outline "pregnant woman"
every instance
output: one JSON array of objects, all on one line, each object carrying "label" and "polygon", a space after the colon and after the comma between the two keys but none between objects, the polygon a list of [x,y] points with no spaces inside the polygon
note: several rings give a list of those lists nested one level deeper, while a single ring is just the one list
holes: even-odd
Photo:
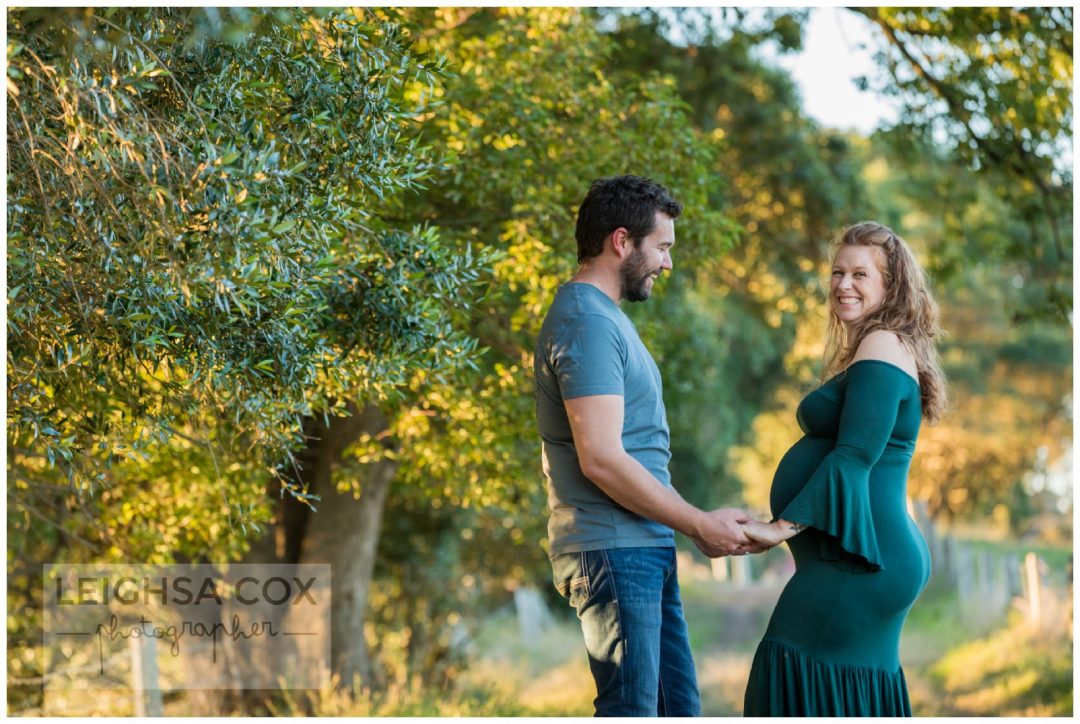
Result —
[{"label": "pregnant woman", "polygon": [[886,227],[866,221],[846,229],[836,244],[829,296],[830,316],[822,384],[801,401],[796,415],[804,436],[789,450],[778,466],[771,491],[772,523],[744,523],[747,536],[769,546],[787,540],[797,568],[783,592],[753,660],[743,707],[746,716],[911,716],[910,703],[899,656],[899,635],[908,611],[930,577],[930,558],[924,539],[906,511],[906,481],[922,417],[935,422],[945,403],[945,382],[933,341],[939,331],[937,307],[928,291],[924,274],[906,243]]}]

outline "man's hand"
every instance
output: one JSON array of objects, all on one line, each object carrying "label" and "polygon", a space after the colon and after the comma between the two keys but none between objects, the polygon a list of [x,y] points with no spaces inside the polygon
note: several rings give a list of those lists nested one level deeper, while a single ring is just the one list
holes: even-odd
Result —
[{"label": "man's hand", "polygon": [[754,543],[746,535],[741,524],[751,522],[751,516],[743,510],[732,508],[723,508],[703,513],[701,521],[695,534],[691,536],[698,548],[706,555],[713,558],[729,555],[739,555],[749,552]]}]

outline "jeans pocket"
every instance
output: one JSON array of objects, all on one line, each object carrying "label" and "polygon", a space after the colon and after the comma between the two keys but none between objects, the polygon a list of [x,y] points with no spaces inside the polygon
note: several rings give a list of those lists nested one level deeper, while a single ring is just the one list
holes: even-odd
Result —
[{"label": "jeans pocket", "polygon": [[571,553],[558,555],[552,558],[553,578],[554,585],[559,594],[568,599],[571,606],[576,608],[590,596],[590,582],[587,570],[584,564],[584,553]]}]

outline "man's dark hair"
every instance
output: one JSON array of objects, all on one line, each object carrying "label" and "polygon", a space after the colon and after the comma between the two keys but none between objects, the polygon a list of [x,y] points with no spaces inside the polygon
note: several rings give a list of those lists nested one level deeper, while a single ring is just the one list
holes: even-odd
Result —
[{"label": "man's dark hair", "polygon": [[621,227],[625,228],[636,246],[654,229],[656,211],[661,212],[673,219],[681,215],[682,205],[673,198],[666,188],[648,178],[631,175],[597,179],[592,183],[579,209],[576,225],[575,236],[578,247],[578,263],[602,254],[604,241],[611,232]]}]

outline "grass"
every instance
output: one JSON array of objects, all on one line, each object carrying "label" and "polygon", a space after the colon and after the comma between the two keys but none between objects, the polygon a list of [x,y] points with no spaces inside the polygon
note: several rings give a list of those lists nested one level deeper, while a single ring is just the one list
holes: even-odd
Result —
[{"label": "grass", "polygon": [[[933,584],[913,607],[901,638],[901,658],[907,675],[914,713],[918,716],[1070,716],[1072,712],[1072,633],[1071,590],[1055,583],[1046,587],[1043,619],[1036,624],[1014,608],[1007,618],[978,616],[978,607],[965,606],[954,591],[942,582]],[[554,611],[554,622],[535,640],[524,639],[510,610],[489,618],[471,644],[472,660],[450,688],[437,690],[413,684],[372,695],[355,688],[280,695],[270,707],[269,714],[372,717],[399,716],[591,716],[595,692],[578,623],[568,608]],[[741,587],[713,580],[707,566],[680,562],[683,598],[705,716],[739,716],[751,660],[785,581],[783,559],[774,558],[775,565],[755,583]],[[186,701],[166,702],[167,714],[183,714],[191,703]],[[114,702],[109,713],[120,713],[123,702]]]},{"label": "grass", "polygon": [[963,607],[957,592],[944,586],[932,584],[915,603],[910,612],[901,636],[901,660],[905,667],[921,667],[940,659],[948,650],[987,633],[1001,623],[1001,619],[995,620],[980,615],[962,616],[961,612]]},{"label": "grass", "polygon": [[375,696],[356,690],[332,689],[311,693],[303,697],[286,697],[282,703],[271,708],[269,713],[274,716],[376,717],[454,717],[529,716],[544,715],[506,696],[504,691],[476,688],[459,688],[443,691],[413,687],[394,687]]},{"label": "grass", "polygon": [[516,618],[507,611],[491,617],[471,645],[475,651],[482,652],[458,678],[453,687],[444,691],[435,691],[418,686],[392,689],[374,696],[358,690],[314,692],[301,699],[290,699],[270,713],[280,716],[318,715],[323,716],[377,717],[449,716],[492,717],[591,716],[595,691],[576,619],[560,616],[536,640],[526,641],[519,632]]},{"label": "grass", "polygon": [[989,635],[954,648],[929,668],[929,674],[940,695],[938,716],[1071,716],[1073,712],[1072,638],[1063,636],[1064,631],[1056,630],[1062,622],[1053,622],[1047,627],[1034,625],[1014,610],[1007,625]]},{"label": "grass", "polygon": [[519,713],[502,715],[549,716],[590,716],[593,711],[592,701],[595,696],[595,690],[578,624],[575,618],[559,617],[535,640],[526,640],[520,635],[515,618],[507,613],[493,618],[475,641],[476,650],[482,652],[460,679],[461,687],[467,691],[487,691],[504,700],[513,702]]},{"label": "grass", "polygon": [[1002,616],[988,613],[993,607],[981,606],[977,598],[965,604],[954,589],[934,582],[912,609],[901,639],[901,657],[906,669],[914,713],[921,716],[1067,716],[1072,714],[1072,634],[1071,584],[1067,570],[1071,550],[1006,541],[966,541],[976,550],[991,550],[997,554],[1012,554],[1022,558],[1029,550],[1037,553],[1046,565],[1041,622],[1032,622],[1021,607],[1028,602],[1018,598]]},{"label": "grass", "polygon": [[[1071,601],[1061,585],[1045,588],[1050,599],[1042,626],[1034,627],[1016,609],[1006,618],[980,615],[961,602],[957,593],[942,582],[929,588],[912,609],[901,638],[901,655],[916,716],[1067,716],[1072,714],[1072,654]],[[742,588],[712,580],[703,566],[682,568],[682,592],[702,697],[704,716],[739,716],[751,659],[784,583],[781,575]],[[527,646],[520,641],[511,618],[493,623],[477,643],[482,654],[467,681],[474,691],[488,688],[505,701],[517,702],[505,715],[590,715],[593,690],[577,623],[572,619],[561,620],[544,634],[544,642]]]}]

